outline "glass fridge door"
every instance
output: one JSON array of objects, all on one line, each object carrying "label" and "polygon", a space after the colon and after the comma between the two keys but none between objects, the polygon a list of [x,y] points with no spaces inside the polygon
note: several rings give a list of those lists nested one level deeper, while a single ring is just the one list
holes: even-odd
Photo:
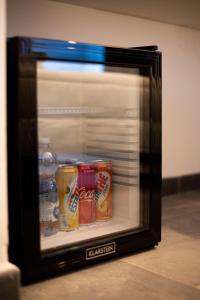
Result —
[{"label": "glass fridge door", "polygon": [[37,66],[38,161],[40,233],[40,249],[42,253],[56,250],[62,248],[112,236],[120,237],[131,232],[144,230],[148,226],[149,218],[148,213],[149,205],[141,188],[141,174],[144,167],[141,153],[149,151],[149,79],[142,68],[138,68],[82,62],[47,60],[38,60]]}]

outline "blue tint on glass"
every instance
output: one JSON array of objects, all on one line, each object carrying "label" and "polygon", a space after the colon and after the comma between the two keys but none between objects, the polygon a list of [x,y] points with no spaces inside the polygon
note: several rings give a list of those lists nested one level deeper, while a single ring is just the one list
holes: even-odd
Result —
[{"label": "blue tint on glass", "polygon": [[70,42],[60,41],[42,40],[42,44],[40,39],[33,39],[31,45],[32,52],[36,52],[45,53],[46,58],[51,58],[64,59],[82,61],[100,62],[104,62],[105,60],[105,49],[107,49],[103,46],[99,46],[81,43]]}]

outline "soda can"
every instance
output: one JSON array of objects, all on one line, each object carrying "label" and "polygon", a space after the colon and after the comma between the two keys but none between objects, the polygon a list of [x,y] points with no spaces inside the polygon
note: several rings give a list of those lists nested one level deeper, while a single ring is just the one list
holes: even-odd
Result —
[{"label": "soda can", "polygon": [[78,183],[78,168],[72,165],[68,165],[64,164],[66,165],[59,165],[58,169],[56,173],[56,181],[59,199],[59,208],[60,212],[59,216],[60,228],[61,231],[69,231],[77,229],[79,225],[79,206]]},{"label": "soda can", "polygon": [[79,194],[79,224],[82,225],[88,225],[94,222],[95,220],[95,166],[90,163],[82,161],[78,161],[77,164],[79,172],[78,180]]},{"label": "soda can", "polygon": [[112,166],[111,162],[102,160],[95,160],[94,162],[96,171],[95,188],[96,213],[96,220],[99,221],[103,221],[108,220],[112,218]]}]

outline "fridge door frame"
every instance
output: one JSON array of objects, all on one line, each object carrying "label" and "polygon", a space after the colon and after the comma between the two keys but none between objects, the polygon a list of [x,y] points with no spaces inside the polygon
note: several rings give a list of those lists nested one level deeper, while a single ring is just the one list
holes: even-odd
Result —
[{"label": "fridge door frame", "polygon": [[[74,51],[70,50],[71,46],[68,42],[42,39],[16,37],[8,40],[8,100],[7,104],[8,136],[8,175],[9,215],[9,260],[19,266],[22,272],[22,282],[27,283],[87,265],[139,250],[157,245],[161,238],[161,56],[161,52],[136,49],[124,49],[82,44],[73,44]],[[150,139],[150,151],[146,153],[139,153],[149,166],[150,175],[143,172],[140,178],[143,185],[143,194],[147,193],[149,204],[149,227],[141,231],[128,232],[120,236],[103,237],[94,241],[88,241],[78,247],[74,246],[63,248],[55,252],[42,255],[40,249],[39,214],[38,187],[37,158],[35,154],[37,150],[37,88],[36,61],[41,59],[66,60],[87,62],[106,63],[113,65],[131,66],[135,68],[144,66],[150,73],[150,117],[149,122],[150,134],[145,138]],[[112,243],[114,250],[107,255],[99,256],[94,259],[86,259],[86,251],[92,247],[100,247]]]}]

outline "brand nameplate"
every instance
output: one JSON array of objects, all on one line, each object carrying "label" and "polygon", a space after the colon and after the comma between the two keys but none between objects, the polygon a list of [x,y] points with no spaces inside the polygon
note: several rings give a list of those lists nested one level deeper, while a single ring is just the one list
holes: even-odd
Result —
[{"label": "brand nameplate", "polygon": [[115,242],[111,242],[113,243],[109,243],[102,245],[86,249],[86,260],[88,260],[103,256],[111,254],[116,252],[116,246]]}]

